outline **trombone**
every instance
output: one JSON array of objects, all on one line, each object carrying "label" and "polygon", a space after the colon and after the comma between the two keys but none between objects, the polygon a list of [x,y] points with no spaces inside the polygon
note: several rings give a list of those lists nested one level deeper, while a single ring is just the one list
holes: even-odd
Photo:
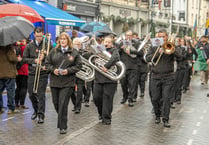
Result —
[{"label": "trombone", "polygon": [[[38,57],[38,61],[36,65],[36,69],[34,81],[33,92],[35,94],[37,94],[38,90],[39,83],[40,77],[41,68],[43,68],[42,63],[42,61],[40,61],[40,56],[41,54],[45,54],[45,37],[43,37],[43,39],[42,50],[39,50]],[[49,43],[49,41],[47,42]],[[49,48],[49,44],[48,45]]]}]

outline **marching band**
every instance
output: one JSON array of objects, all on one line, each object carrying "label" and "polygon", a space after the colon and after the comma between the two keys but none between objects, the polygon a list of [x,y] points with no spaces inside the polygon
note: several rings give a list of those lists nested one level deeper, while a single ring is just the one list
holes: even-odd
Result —
[{"label": "marching band", "polygon": [[[142,39],[138,39],[137,34],[129,30],[122,36],[115,40],[114,36],[110,35],[104,37],[101,42],[97,42],[95,36],[90,37],[84,36],[80,38],[75,37],[72,41],[67,33],[63,32],[58,38],[57,45],[53,49],[49,38],[45,37],[42,28],[35,28],[34,33],[35,39],[26,46],[23,55],[23,62],[28,64],[29,73],[28,78],[28,92],[34,111],[30,120],[36,120],[40,124],[44,123],[45,113],[45,94],[49,76],[51,92],[54,107],[58,115],[57,126],[60,130],[60,134],[67,134],[68,105],[71,97],[74,107],[73,111],[77,114],[81,112],[82,100],[87,108],[89,105],[89,100],[92,91],[93,100],[97,108],[99,118],[105,126],[111,124],[113,105],[113,99],[117,88],[117,84],[120,82],[122,90],[122,99],[120,103],[125,104],[128,100],[128,106],[132,108],[137,100],[138,94],[142,99],[145,95],[145,82],[149,79],[149,94],[155,117],[155,123],[159,124],[162,119],[163,126],[169,128],[170,112],[170,108],[175,108],[174,103],[181,104],[181,93],[189,89],[192,72],[193,63],[197,60],[198,55],[190,40],[186,40],[183,38],[179,38],[174,34],[169,35],[167,31],[163,29],[159,30],[154,39],[149,38],[150,34]],[[174,66],[175,62],[177,62],[176,71]],[[207,51],[205,56],[208,57]],[[140,88],[138,93],[138,85]],[[149,73],[149,78],[147,77]]]}]

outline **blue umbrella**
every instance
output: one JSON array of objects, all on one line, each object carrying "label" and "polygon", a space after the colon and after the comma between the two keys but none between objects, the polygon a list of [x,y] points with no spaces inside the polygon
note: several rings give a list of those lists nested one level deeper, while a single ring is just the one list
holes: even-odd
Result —
[{"label": "blue umbrella", "polygon": [[[82,32],[78,31],[78,37],[86,36],[86,34]],[[67,32],[71,38],[72,36],[72,30],[71,30]]]},{"label": "blue umbrella", "polygon": [[86,32],[95,32],[100,30],[104,30],[111,31],[111,29],[105,24],[101,22],[93,22],[85,24],[80,27],[80,30]]}]

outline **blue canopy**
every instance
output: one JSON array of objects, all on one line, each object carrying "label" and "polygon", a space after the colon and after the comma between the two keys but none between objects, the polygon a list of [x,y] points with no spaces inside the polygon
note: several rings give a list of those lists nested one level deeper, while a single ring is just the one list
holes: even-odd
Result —
[{"label": "blue canopy", "polygon": [[52,25],[72,26],[78,26],[78,27],[82,26],[85,22],[85,21],[70,14],[51,5],[43,1],[39,1],[25,0],[10,0],[10,2],[15,3],[23,4],[28,6],[32,8],[38,12],[42,17],[44,17],[47,24]]}]

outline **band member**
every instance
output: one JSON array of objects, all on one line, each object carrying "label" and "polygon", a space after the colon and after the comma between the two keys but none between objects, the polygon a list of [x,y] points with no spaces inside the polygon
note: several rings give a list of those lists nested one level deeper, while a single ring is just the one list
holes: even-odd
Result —
[{"label": "band member", "polygon": [[177,65],[177,69],[175,73],[175,81],[174,86],[175,90],[173,91],[175,91],[174,95],[175,101],[178,103],[176,104],[181,104],[182,89],[183,81],[183,80],[185,76],[185,72],[187,61],[187,53],[186,49],[187,49],[185,45],[186,45],[185,39],[181,38],[180,40],[180,44],[177,48],[176,46],[176,51],[178,51],[181,56],[181,57],[176,58]]},{"label": "band member", "polygon": [[[130,50],[126,50],[125,51],[126,47],[123,42],[126,41],[131,41],[133,48],[137,50],[138,46],[138,44],[137,42],[132,40],[132,34],[133,34],[131,30],[130,30],[126,32],[125,37],[126,40],[122,40],[118,46],[119,47],[119,51],[121,59],[121,61],[125,64],[126,68],[126,72],[124,78],[121,79],[121,85],[123,93],[123,97],[121,101],[121,104],[124,104],[128,99],[129,106],[132,107],[134,106],[133,101],[134,97],[136,96],[137,88],[137,74],[138,62],[139,64],[137,57],[136,58],[132,58],[132,57],[128,55],[132,53]],[[135,50],[134,53],[136,52]]]},{"label": "band member", "polygon": [[[95,70],[95,78],[93,94],[95,105],[97,106],[98,114],[99,112],[99,117],[100,121],[102,118],[102,123],[107,124],[105,125],[110,125],[112,116],[111,115],[113,108],[113,99],[117,86],[117,81],[113,81],[103,75],[99,72]],[[107,38],[106,36],[103,43],[105,46],[107,51],[112,55],[110,59],[103,67],[102,71],[107,72],[108,69],[112,66],[118,61],[119,61],[119,54],[116,48],[113,48],[112,38],[107,36]],[[97,61],[96,59],[95,61]]]},{"label": "band member", "polygon": [[[184,93],[188,90],[189,90],[190,83],[192,74],[193,63],[194,64],[198,57],[198,55],[195,49],[196,48],[193,48],[191,43],[190,40],[188,40],[186,41],[187,53],[187,61],[188,61],[186,65],[185,74],[185,76],[183,82],[183,93]],[[194,54],[194,59],[193,57]]]},{"label": "band member", "polygon": [[145,54],[144,50],[143,49],[138,53],[141,53],[141,56],[139,57],[140,63],[138,63],[138,74],[137,72],[138,78],[138,83],[137,87],[139,84],[140,90],[140,97],[144,97],[145,87],[145,82],[147,77],[148,69],[148,65],[143,58],[143,57]]},{"label": "band member", "polygon": [[73,49],[72,42],[68,34],[64,32],[62,33],[61,33],[59,38],[57,47],[52,50],[48,56],[46,62],[46,67],[48,71],[49,69],[50,75],[50,83],[52,98],[53,103],[56,111],[58,115],[58,119],[57,126],[60,130],[60,134],[66,134],[67,132],[67,122],[68,108],[69,100],[73,93],[75,88],[75,84],[76,78],[75,74],[81,69],[82,65],[81,59],[77,51],[78,50]]},{"label": "band member", "polygon": [[[156,118],[155,123],[158,124],[161,122],[160,116],[162,115],[162,119],[164,123],[164,127],[170,127],[169,121],[170,107],[170,98],[172,95],[171,90],[173,86],[174,80],[174,57],[175,55],[179,56],[178,55],[175,51],[174,53],[169,55],[164,53],[162,54],[161,58],[158,63],[158,64],[152,66],[151,71],[151,80],[150,84],[151,92],[152,95],[151,100],[153,105]],[[150,63],[153,57],[153,56],[156,51],[157,47],[151,47],[148,51],[146,56],[146,60]],[[163,29],[158,32],[158,36],[159,38],[163,38],[165,43],[167,41],[168,37],[166,30]],[[161,49],[160,48],[158,54],[154,57],[154,61],[156,61],[163,50]],[[162,106],[160,105],[162,100]],[[162,113],[161,110],[161,106],[162,108]]]},{"label": "band member", "polygon": [[[28,64],[29,71],[28,80],[28,91],[30,100],[31,100],[34,111],[34,112],[31,117],[32,120],[35,120],[38,116],[38,122],[39,124],[44,123],[45,113],[45,95],[48,79],[48,72],[43,68],[41,68],[40,72],[40,76],[37,76],[36,71],[37,68],[42,66],[38,66],[37,64],[40,64],[41,61],[43,67],[45,64],[45,57],[46,47],[44,47],[48,45],[43,41],[44,37],[43,38],[44,33],[42,28],[38,27],[34,29],[34,35],[35,39],[27,45],[24,51],[23,56],[23,62]],[[38,85],[36,84],[34,84],[34,80],[38,77],[39,77],[38,86],[38,88],[37,92],[34,92],[34,85]]]},{"label": "band member", "polygon": [[[74,105],[74,112],[75,114],[79,114],[81,109],[82,100],[83,94],[83,90],[85,86],[85,81],[80,79],[77,76],[76,78],[76,82],[77,88],[76,92],[74,92],[72,99],[72,101]],[[79,55],[82,55],[81,42],[81,40],[77,37],[73,39],[73,49],[76,49],[78,51]]]}]

